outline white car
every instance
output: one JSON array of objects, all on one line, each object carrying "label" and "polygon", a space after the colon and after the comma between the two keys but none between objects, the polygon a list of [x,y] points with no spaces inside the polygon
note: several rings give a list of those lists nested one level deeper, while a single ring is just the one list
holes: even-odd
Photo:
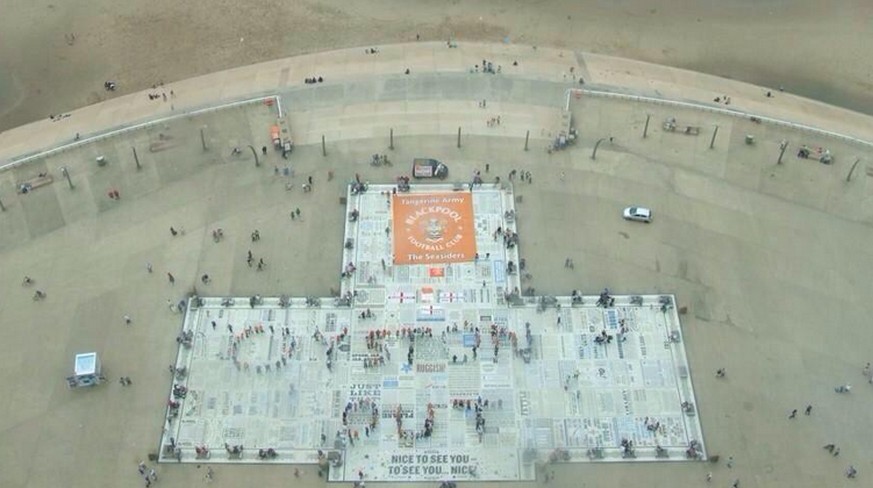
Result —
[{"label": "white car", "polygon": [[652,220],[652,213],[650,209],[642,207],[626,207],[623,212],[623,218],[627,220],[637,221],[646,223],[650,223]]}]

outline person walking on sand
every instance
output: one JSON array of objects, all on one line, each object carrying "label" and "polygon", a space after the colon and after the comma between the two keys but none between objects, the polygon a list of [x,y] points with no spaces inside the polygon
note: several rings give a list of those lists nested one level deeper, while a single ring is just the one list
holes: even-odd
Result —
[{"label": "person walking on sand", "polygon": [[175,283],[175,277],[169,272],[167,272],[167,274],[168,280],[171,285],[174,285]]}]

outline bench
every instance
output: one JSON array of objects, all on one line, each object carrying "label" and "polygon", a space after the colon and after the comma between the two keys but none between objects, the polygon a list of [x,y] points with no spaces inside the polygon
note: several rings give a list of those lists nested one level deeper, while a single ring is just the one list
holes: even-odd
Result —
[{"label": "bench", "polygon": [[17,184],[16,186],[18,193],[25,194],[40,187],[53,183],[53,177],[48,174],[44,173]]}]

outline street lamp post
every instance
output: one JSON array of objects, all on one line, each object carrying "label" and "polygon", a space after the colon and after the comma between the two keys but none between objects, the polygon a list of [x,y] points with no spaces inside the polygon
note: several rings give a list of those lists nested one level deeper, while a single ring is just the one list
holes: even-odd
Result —
[{"label": "street lamp post", "polygon": [[716,138],[719,128],[716,124],[710,143],[709,148],[712,149],[713,149]]},{"label": "street lamp post", "polygon": [[59,168],[59,169],[62,174],[66,179],[71,190],[75,188],[71,180],[70,174],[65,166],[63,166]]},{"label": "street lamp post", "polygon": [[[850,181],[853,174],[860,161],[860,158],[856,158],[856,161],[855,161],[847,175],[846,181],[848,182]],[[0,206],[2,206],[2,203],[0,203]]]},{"label": "street lamp post", "polygon": [[252,152],[253,155],[255,159],[255,163],[256,167],[259,167],[259,160],[257,152],[253,146],[252,145],[248,145],[248,147]]},{"label": "street lamp post", "polygon": [[782,159],[786,150],[788,146],[788,142],[787,140],[783,140],[780,144],[780,153],[779,157],[777,161],[777,165],[782,163]]},{"label": "street lamp post", "polygon": [[591,159],[595,161],[596,157],[597,150],[600,144],[608,138],[600,138],[595,144],[595,145],[592,152]]}]

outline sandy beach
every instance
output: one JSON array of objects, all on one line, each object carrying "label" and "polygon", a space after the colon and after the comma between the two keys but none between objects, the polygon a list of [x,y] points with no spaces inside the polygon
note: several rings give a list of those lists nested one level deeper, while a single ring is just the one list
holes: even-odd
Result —
[{"label": "sandy beach", "polygon": [[[344,47],[447,38],[551,46],[631,58],[704,72],[773,87],[783,86],[789,92],[873,114],[869,64],[860,62],[873,35],[864,20],[873,16],[873,4],[862,0],[847,0],[835,5],[814,0],[786,0],[707,2],[680,0],[656,6],[644,0],[510,1],[447,2],[423,1],[414,5],[397,0],[357,1],[240,1],[218,0],[193,4],[162,0],[119,2],[91,1],[88,8],[71,2],[9,0],[0,19],[0,131],[147,87],[160,81],[171,82],[233,67],[299,54]],[[113,95],[102,90],[102,82],[114,79],[120,88]]]}]

